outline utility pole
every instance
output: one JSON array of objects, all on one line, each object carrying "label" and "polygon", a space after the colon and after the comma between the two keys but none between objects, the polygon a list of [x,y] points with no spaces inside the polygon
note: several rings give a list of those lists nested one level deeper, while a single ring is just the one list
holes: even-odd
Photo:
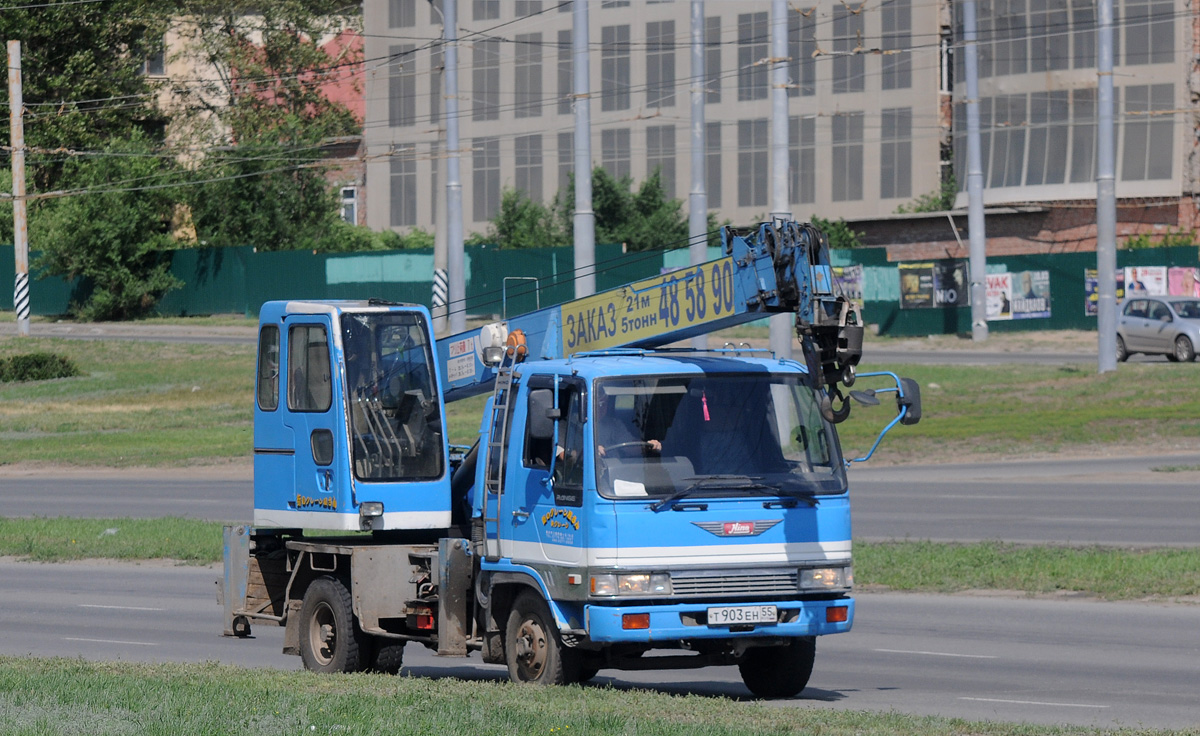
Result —
[{"label": "utility pole", "polygon": [[575,128],[574,142],[575,206],[573,225],[575,280],[575,298],[581,298],[595,293],[595,221],[592,198],[590,118],[589,14],[586,0],[574,0],[572,45],[574,114]]},{"label": "utility pole", "polygon": [[19,336],[27,338],[30,334],[29,264],[28,259],[27,212],[25,166],[25,145],[23,127],[23,108],[20,41],[7,41],[12,156],[15,272],[14,303]]},{"label": "utility pole", "polygon": [[444,31],[444,72],[446,103],[446,161],[447,257],[450,332],[455,335],[466,330],[465,261],[463,238],[462,188],[460,180],[457,39],[457,0],[444,0],[443,7]]},{"label": "utility pole", "polygon": [[972,337],[975,342],[987,341],[988,336],[986,301],[986,237],[983,195],[983,176],[981,156],[979,108],[977,26],[975,0],[964,0],[963,4],[965,68],[967,91],[967,174],[970,289],[972,330]]},{"label": "utility pole", "polygon": [[[775,220],[791,220],[788,191],[789,158],[788,153],[788,107],[787,88],[788,82],[787,17],[788,5],[787,0],[772,0],[770,15],[770,73],[770,95],[771,107],[770,130],[770,184],[771,218]],[[779,359],[791,359],[794,334],[794,318],[790,315],[779,314],[769,318],[769,348]]]},{"label": "utility pole", "polygon": [[1116,331],[1117,323],[1116,286],[1116,245],[1115,241],[1116,219],[1114,130],[1113,103],[1113,0],[1098,0],[1099,29],[1097,49],[1098,59],[1097,211],[1098,345],[1098,372],[1102,373],[1116,370]]},{"label": "utility pole", "polygon": [[[707,261],[707,218],[705,116],[706,77],[704,59],[704,0],[692,0],[691,9],[691,188],[689,195],[689,252],[691,265],[696,266]],[[692,338],[691,344],[694,349],[702,350],[707,347],[707,335],[698,335]]]}]

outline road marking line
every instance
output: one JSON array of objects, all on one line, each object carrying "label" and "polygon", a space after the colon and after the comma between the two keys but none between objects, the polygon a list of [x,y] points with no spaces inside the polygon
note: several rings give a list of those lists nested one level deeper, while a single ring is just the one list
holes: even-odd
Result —
[{"label": "road marking line", "polygon": [[148,642],[142,642],[115,640],[111,640],[87,638],[64,637],[63,640],[68,641],[74,641],[98,643],[105,643],[131,645],[150,646],[156,646],[156,643]]},{"label": "road marking line", "polygon": [[999,657],[992,655],[979,655],[950,653],[914,650],[878,649],[872,650],[877,652],[892,653],[915,654],[921,655],[961,658],[990,659],[995,659]]},{"label": "road marking line", "polygon": [[971,697],[961,697],[958,699],[972,701],[1014,704],[1033,705],[1063,707],[1090,708],[1098,708],[1102,709],[1109,708],[1109,705],[1066,703],[1061,703],[1034,701],[999,699]]},{"label": "road marking line", "polygon": [[79,607],[90,608],[104,609],[125,610],[161,612],[166,610],[161,608],[125,606],[92,604],[78,604]]}]

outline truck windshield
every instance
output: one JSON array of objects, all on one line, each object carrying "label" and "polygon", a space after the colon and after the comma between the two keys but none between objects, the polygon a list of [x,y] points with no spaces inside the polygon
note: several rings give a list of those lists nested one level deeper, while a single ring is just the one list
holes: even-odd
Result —
[{"label": "truck windshield", "polygon": [[433,383],[433,371],[427,325],[421,313],[348,313],[341,316],[342,339],[345,358],[347,414],[350,420],[354,474],[359,480],[382,481],[422,480],[441,477],[442,473],[442,418]]},{"label": "truck windshield", "polygon": [[756,495],[805,496],[842,493],[846,488],[845,475],[832,427],[821,418],[815,394],[801,375],[777,374],[613,379],[597,382],[593,400],[592,424],[597,487],[602,496],[617,498],[663,498],[682,492],[703,496]]}]

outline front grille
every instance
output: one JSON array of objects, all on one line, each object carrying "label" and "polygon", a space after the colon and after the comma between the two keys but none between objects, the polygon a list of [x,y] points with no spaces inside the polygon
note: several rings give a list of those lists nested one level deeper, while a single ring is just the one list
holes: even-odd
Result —
[{"label": "front grille", "polygon": [[798,591],[798,573],[794,570],[789,572],[735,574],[672,574],[671,578],[673,593],[677,596],[705,596],[709,597],[738,596],[750,594],[769,595],[795,595]]}]

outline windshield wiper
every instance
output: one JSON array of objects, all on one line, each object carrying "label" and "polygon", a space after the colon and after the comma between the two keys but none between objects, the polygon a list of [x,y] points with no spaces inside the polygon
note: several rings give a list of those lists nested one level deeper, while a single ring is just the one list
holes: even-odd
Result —
[{"label": "windshield wiper", "polygon": [[651,511],[657,512],[698,490],[739,490],[768,492],[772,494],[779,494],[779,488],[757,482],[762,478],[741,475],[713,474],[697,477],[694,483],[673,493],[650,506]]}]

